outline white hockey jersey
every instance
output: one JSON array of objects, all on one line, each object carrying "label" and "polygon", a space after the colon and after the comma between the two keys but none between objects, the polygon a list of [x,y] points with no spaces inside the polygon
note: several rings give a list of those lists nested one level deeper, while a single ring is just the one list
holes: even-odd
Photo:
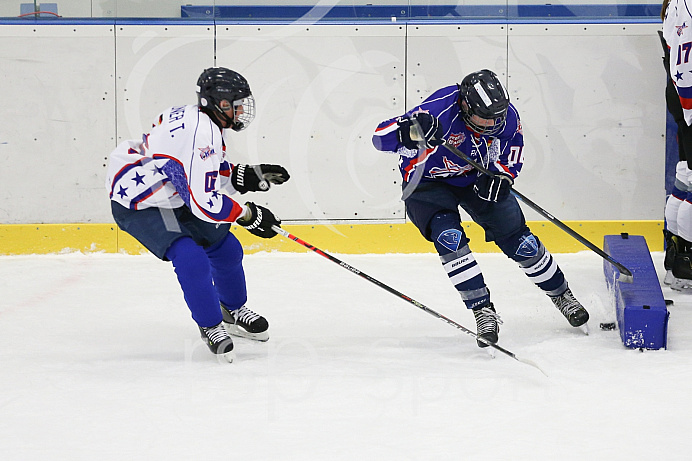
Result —
[{"label": "white hockey jersey", "polygon": [[142,141],[131,140],[120,143],[110,156],[106,183],[111,199],[128,208],[135,210],[153,207],[172,209],[187,205],[198,218],[210,222],[233,222],[245,212],[245,207],[224,194],[236,192],[230,183],[232,166],[226,159],[222,130],[194,104],[166,109],[159,117],[151,132],[143,135]]},{"label": "white hockey jersey", "polygon": [[688,5],[687,0],[671,0],[666,10],[663,26],[663,34],[667,45],[670,49],[670,59],[669,66],[671,77],[676,86],[683,110],[686,123],[692,127],[692,16],[690,9],[692,2]]}]

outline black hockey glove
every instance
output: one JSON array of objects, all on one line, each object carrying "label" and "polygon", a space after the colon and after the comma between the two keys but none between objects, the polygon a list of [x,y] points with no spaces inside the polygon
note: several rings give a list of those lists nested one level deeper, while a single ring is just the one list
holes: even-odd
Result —
[{"label": "black hockey glove", "polygon": [[277,184],[281,184],[287,181],[291,177],[286,169],[279,165],[268,164],[254,165],[249,165],[237,164],[233,169],[231,176],[231,182],[234,188],[242,194],[247,192],[266,191],[270,188],[270,183]]},{"label": "black hockey glove", "polygon": [[409,117],[401,119],[398,123],[399,127],[398,136],[400,143],[409,149],[418,149],[419,147],[430,148],[440,145],[444,143],[442,128],[438,119],[428,113],[422,112],[418,112]]},{"label": "black hockey glove", "polygon": [[248,217],[236,219],[236,223],[240,225],[253,234],[263,238],[271,238],[277,235],[275,231],[270,228],[274,225],[279,226],[281,222],[281,220],[274,216],[272,212],[266,208],[247,201],[246,206],[251,214]]},{"label": "black hockey glove", "polygon": [[509,195],[513,184],[513,180],[510,176],[503,174],[498,174],[491,176],[482,173],[477,179],[474,185],[474,190],[480,199],[491,202],[499,202],[505,200]]}]

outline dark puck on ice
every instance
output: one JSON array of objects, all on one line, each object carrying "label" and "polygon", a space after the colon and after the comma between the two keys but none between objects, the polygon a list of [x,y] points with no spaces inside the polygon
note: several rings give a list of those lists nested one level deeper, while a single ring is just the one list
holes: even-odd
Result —
[{"label": "dark puck on ice", "polygon": [[671,299],[665,299],[665,305],[667,306],[674,305],[674,301]]},{"label": "dark puck on ice", "polygon": [[613,330],[616,328],[616,324],[614,323],[600,323],[600,329],[606,331]]}]

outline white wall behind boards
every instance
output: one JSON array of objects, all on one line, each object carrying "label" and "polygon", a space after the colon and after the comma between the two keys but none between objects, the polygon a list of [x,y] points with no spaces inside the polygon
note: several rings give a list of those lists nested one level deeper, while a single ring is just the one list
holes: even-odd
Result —
[{"label": "white wall behind boards", "polygon": [[406,111],[439,87],[459,82],[465,74],[486,66],[501,74],[521,115],[526,142],[524,171],[517,181],[517,189],[563,220],[662,219],[664,196],[664,77],[656,24],[625,25],[505,25],[391,24],[237,25],[0,25],[0,99],[3,109],[0,116],[0,223],[112,222],[105,187],[105,158],[120,140],[141,137],[161,110],[172,105],[196,102],[195,82],[202,70],[214,64],[238,70],[248,79],[257,101],[257,118],[245,132],[227,134],[230,155],[237,161],[283,163],[293,175],[292,181],[265,194],[237,196],[269,205],[284,221],[404,220],[396,158],[374,150],[369,141],[378,122]]}]

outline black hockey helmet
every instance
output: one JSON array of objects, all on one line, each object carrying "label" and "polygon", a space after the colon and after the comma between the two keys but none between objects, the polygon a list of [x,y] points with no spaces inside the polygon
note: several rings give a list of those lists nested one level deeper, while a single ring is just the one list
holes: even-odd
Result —
[{"label": "black hockey helmet", "polygon": [[[466,76],[459,85],[459,101],[465,123],[474,131],[481,134],[491,135],[497,133],[504,127],[509,103],[509,96],[495,73],[487,69],[483,69]],[[491,126],[482,126],[472,122],[471,118],[475,115],[486,120],[495,120]]]},{"label": "black hockey helmet", "polygon": [[[197,84],[198,106],[210,116],[215,116],[219,122],[223,122],[235,131],[240,131],[248,126],[255,116],[255,103],[248,82],[243,76],[232,70],[222,67],[206,68],[198,79]],[[234,117],[229,117],[226,113],[232,106],[234,110]],[[227,102],[222,104],[222,100]]]}]

